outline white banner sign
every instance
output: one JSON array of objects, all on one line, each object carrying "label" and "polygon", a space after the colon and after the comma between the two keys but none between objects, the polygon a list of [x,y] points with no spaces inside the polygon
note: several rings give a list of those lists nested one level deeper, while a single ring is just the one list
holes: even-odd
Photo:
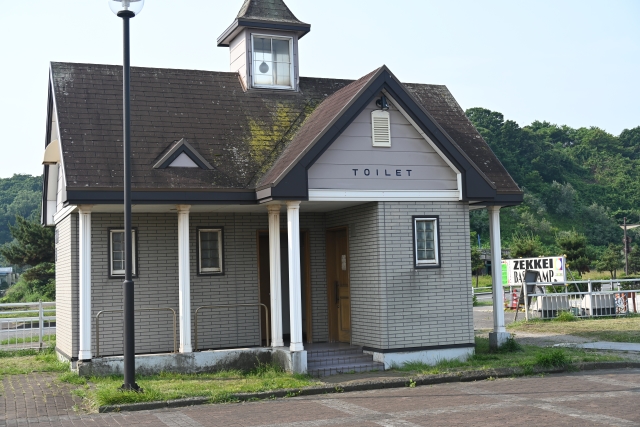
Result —
[{"label": "white banner sign", "polygon": [[539,281],[544,282],[562,282],[566,281],[566,260],[562,257],[540,257],[538,258],[526,258],[502,260],[502,283],[506,286],[521,286],[525,280],[525,274],[527,270],[537,271],[539,274]]}]

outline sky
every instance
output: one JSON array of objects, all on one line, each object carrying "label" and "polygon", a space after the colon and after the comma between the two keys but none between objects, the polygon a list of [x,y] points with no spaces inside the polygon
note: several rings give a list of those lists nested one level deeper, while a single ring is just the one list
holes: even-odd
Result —
[{"label": "sky", "polygon": [[[445,84],[463,108],[482,107],[498,111],[523,126],[537,119],[574,127],[596,126],[616,135],[626,128],[640,127],[640,0],[336,0],[284,0],[296,16],[313,27],[300,42],[301,76],[357,79],[385,63],[402,82]],[[19,173],[40,175],[45,135],[49,62],[122,64],[122,21],[111,13],[106,0],[41,0],[3,1],[0,22],[1,67],[0,125],[4,135],[0,160],[0,178]],[[244,0],[146,0],[144,10],[131,22],[132,66],[229,71],[229,49],[216,47],[216,38],[232,23]]]}]

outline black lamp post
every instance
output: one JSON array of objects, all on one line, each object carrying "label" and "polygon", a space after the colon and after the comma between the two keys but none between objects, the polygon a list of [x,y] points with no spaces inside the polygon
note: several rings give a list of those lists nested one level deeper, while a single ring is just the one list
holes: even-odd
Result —
[{"label": "black lamp post", "polygon": [[130,19],[139,14],[143,7],[145,0],[108,0],[111,10],[123,20],[124,38],[123,51],[124,55],[123,68],[123,124],[124,158],[124,220],[125,254],[125,278],[123,285],[124,302],[123,306],[124,328],[124,383],[121,389],[139,391],[139,387],[135,381],[135,339],[134,296],[134,283],[132,279],[132,254],[131,193],[131,145],[130,136],[131,132],[130,97],[130,33],[129,29]]}]

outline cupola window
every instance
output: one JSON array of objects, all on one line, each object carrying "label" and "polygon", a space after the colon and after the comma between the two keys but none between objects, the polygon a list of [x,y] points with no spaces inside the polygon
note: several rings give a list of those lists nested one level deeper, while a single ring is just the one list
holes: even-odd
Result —
[{"label": "cupola window", "polygon": [[253,87],[261,87],[291,89],[293,85],[292,38],[284,37],[271,37],[259,35],[252,35],[253,56]]}]

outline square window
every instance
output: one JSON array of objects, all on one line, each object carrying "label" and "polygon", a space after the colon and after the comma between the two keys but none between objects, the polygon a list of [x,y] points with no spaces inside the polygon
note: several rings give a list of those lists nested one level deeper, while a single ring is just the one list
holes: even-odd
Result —
[{"label": "square window", "polygon": [[198,274],[223,274],[223,257],[222,255],[223,249],[222,228],[198,228]]},{"label": "square window", "polygon": [[414,217],[414,241],[415,267],[438,267],[440,262],[439,257],[438,217]]},{"label": "square window", "polygon": [[293,38],[274,37],[253,35],[252,37],[253,87],[265,87],[289,89],[293,88],[293,69],[292,52]]},{"label": "square window", "polygon": [[[121,277],[125,276],[125,234],[124,229],[111,229],[109,232],[109,277]],[[136,264],[137,252],[137,245],[136,232],[135,228],[132,232],[132,272],[133,276],[137,276],[137,268]]]}]

